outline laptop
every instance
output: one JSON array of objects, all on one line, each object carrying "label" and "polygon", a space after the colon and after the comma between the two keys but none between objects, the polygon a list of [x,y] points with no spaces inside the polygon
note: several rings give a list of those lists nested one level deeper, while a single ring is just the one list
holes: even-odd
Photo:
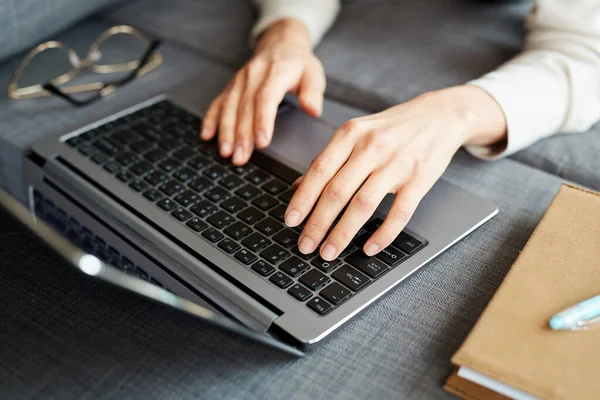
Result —
[{"label": "laptop", "polygon": [[[336,129],[321,119],[309,117],[292,104],[284,101],[278,111],[273,145],[265,151],[256,151],[247,165],[234,168],[228,159],[220,159],[215,142],[201,142],[199,132],[206,99],[198,100],[199,82],[187,82],[171,92],[152,98],[76,130],[48,136],[33,143],[24,161],[24,175],[31,228],[84,272],[192,314],[203,320],[296,355],[325,340],[351,319],[393,289],[402,290],[401,282],[496,214],[496,206],[441,179],[424,198],[407,227],[390,246],[375,257],[367,257],[361,250],[367,238],[381,223],[394,199],[389,195],[339,258],[327,263],[316,252],[307,256],[298,251],[297,242],[302,226],[290,229],[282,222],[286,206],[293,193],[291,183],[302,174]],[[65,237],[65,241],[48,239],[50,230]],[[39,228],[44,220],[51,229]]]}]

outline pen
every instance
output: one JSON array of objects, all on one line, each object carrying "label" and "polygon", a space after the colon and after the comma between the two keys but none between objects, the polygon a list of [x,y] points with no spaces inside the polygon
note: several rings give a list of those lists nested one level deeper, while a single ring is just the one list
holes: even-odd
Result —
[{"label": "pen", "polygon": [[550,327],[554,330],[575,330],[584,329],[593,324],[600,322],[600,295],[584,301],[566,309],[554,315],[549,322]]}]

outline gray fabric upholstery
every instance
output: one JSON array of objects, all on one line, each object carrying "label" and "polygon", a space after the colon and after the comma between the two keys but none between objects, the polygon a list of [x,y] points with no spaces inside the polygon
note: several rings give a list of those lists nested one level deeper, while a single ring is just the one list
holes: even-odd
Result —
[{"label": "gray fabric upholstery", "polygon": [[452,397],[442,390],[443,381],[451,370],[450,358],[472,327],[531,233],[559,186],[560,179],[510,160],[483,164],[460,152],[445,175],[448,180],[486,197],[500,205],[500,214],[410,278],[396,290],[345,326],[339,333],[300,360],[289,359],[262,347],[216,331],[192,319],[76,274],[21,233],[0,233],[0,309],[5,310],[0,328],[0,378],[5,398],[129,398],[152,399],[184,398],[217,399],[444,399]]},{"label": "gray fabric upholstery", "polygon": [[0,4],[0,61],[16,53],[27,49],[36,45],[50,36],[91,14],[120,0],[42,0],[2,0]]}]

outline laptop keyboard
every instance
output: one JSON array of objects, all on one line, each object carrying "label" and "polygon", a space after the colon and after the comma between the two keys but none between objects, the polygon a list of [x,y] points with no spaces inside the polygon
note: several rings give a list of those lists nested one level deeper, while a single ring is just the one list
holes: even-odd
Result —
[{"label": "laptop keyboard", "polygon": [[423,248],[427,243],[406,232],[402,232],[390,246],[374,257],[367,257],[361,249],[368,238],[383,222],[380,218],[372,218],[356,236],[349,247],[334,261],[325,261],[315,252],[306,256],[297,249],[297,241],[303,225],[291,229],[284,224],[284,213],[293,193],[292,185],[252,161],[241,168],[233,166],[228,159],[220,158],[215,142],[202,142],[199,138],[201,119],[165,100],[68,139],[66,143],[80,152],[135,192],[185,226],[200,237],[282,290],[320,315],[324,315]]}]

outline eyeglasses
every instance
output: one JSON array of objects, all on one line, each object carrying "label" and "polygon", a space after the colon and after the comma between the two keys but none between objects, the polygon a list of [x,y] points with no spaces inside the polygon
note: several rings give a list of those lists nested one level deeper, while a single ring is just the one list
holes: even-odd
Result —
[{"label": "eyeglasses", "polygon": [[[110,28],[101,34],[91,45],[85,59],[80,59],[76,51],[62,42],[54,41],[48,41],[37,46],[26,55],[12,77],[8,87],[8,95],[14,99],[26,99],[37,98],[55,95],[76,106],[86,105],[110,94],[120,87],[128,83],[137,77],[144,75],[160,66],[163,60],[161,55],[158,51],[161,41],[147,36],[137,29],[126,25],[118,25]],[[29,86],[19,87],[21,80],[26,69],[37,56],[51,49],[57,49],[68,59],[70,70],[50,79]],[[117,35],[128,35],[145,46],[142,53],[125,61],[106,64],[100,64],[103,54],[101,49],[107,40]],[[128,72],[125,76],[111,82],[95,82],[59,87],[71,81],[78,75],[80,71],[87,68],[95,73],[104,74]],[[73,98],[73,94],[94,93],[85,99]]]}]

